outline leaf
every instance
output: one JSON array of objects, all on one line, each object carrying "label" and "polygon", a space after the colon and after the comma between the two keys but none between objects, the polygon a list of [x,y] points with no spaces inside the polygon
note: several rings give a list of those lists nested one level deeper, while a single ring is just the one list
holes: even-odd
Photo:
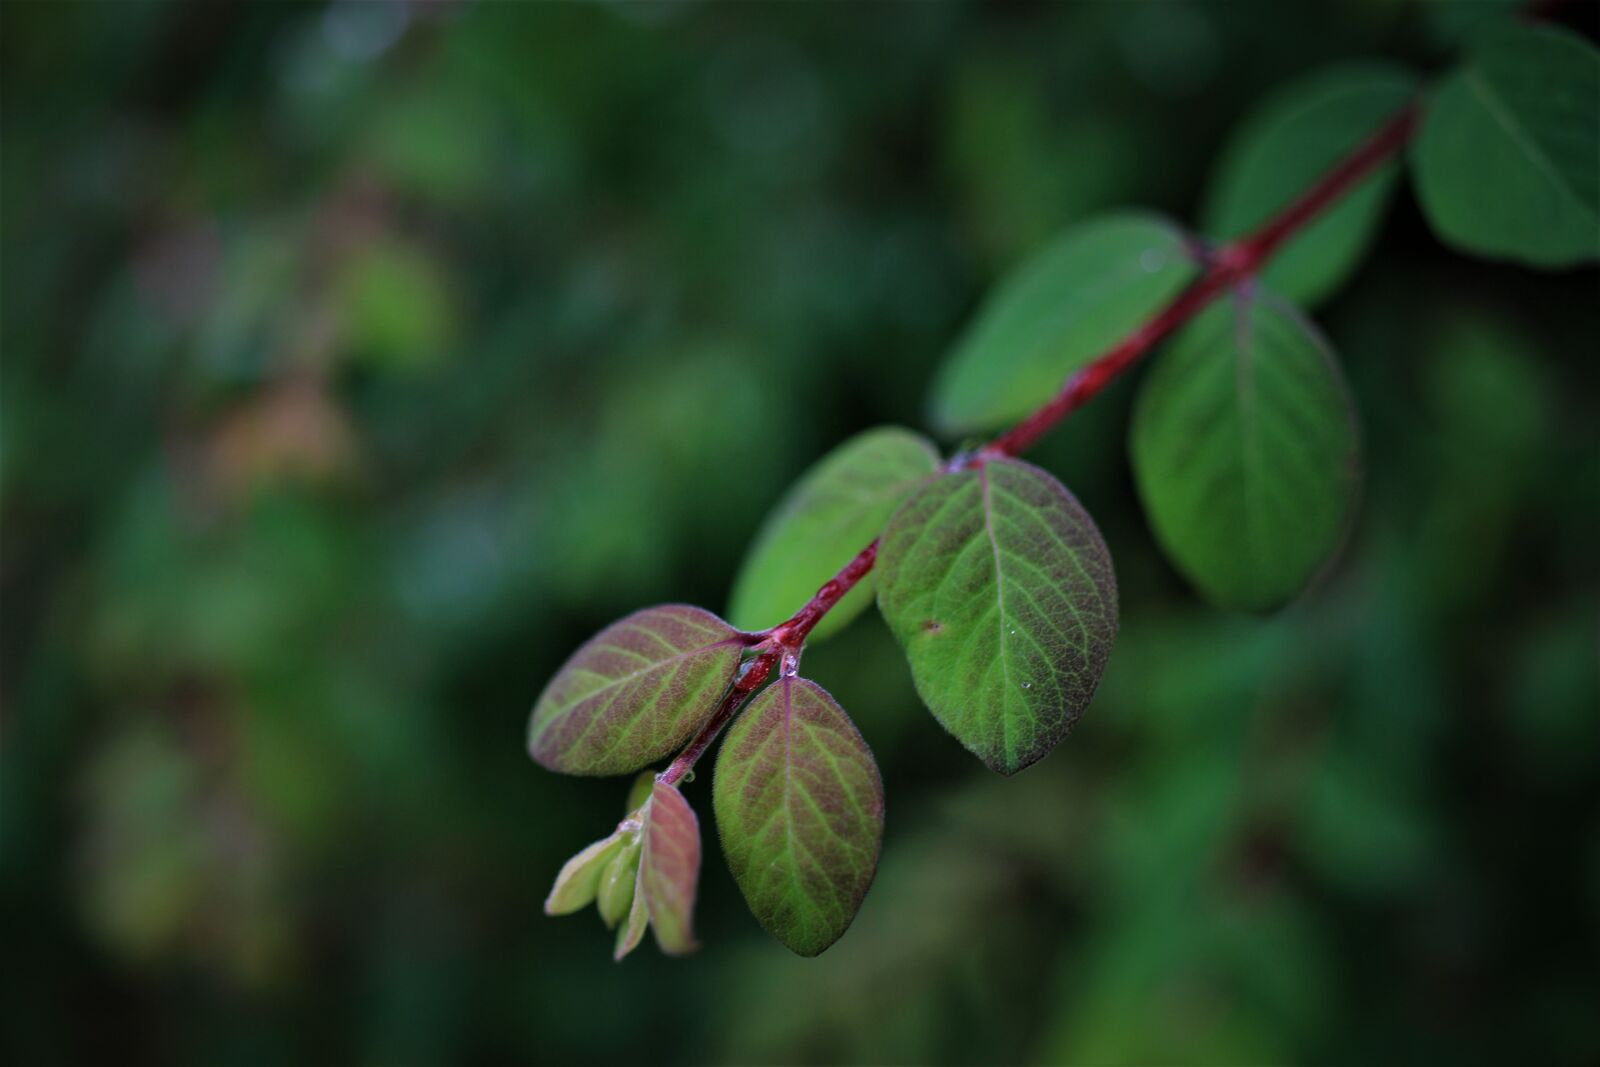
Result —
[{"label": "leaf", "polygon": [[[1201,215],[1204,231],[1217,238],[1233,238],[1251,231],[1285,207],[1343,157],[1403,109],[1417,89],[1415,79],[1404,70],[1381,64],[1361,64],[1324,69],[1294,82],[1271,96],[1240,126],[1227,145],[1208,189]],[[1398,164],[1389,163],[1378,169],[1279,250],[1260,275],[1266,285],[1296,301],[1310,305],[1330,295],[1352,272],[1374,236],[1398,176]]]},{"label": "leaf", "polygon": [[1429,104],[1412,155],[1418,195],[1431,226],[1444,243],[1468,252],[1548,269],[1600,260],[1600,52],[1582,38],[1566,29],[1509,24],[1476,35],[1465,64],[1441,84]]},{"label": "leaf", "polygon": [[635,876],[636,880],[630,908],[626,920],[618,930],[614,951],[614,960],[620,961],[635,949],[641,941],[649,923],[648,907],[646,894],[643,890],[643,866],[641,862]]},{"label": "leaf", "polygon": [[1102,674],[1118,625],[1116,584],[1109,552],[1089,515],[1055,478],[1030,464],[1002,459],[940,478],[916,494],[892,519],[880,550],[879,602],[884,615],[908,656],[917,691],[939,722],[992,769],[1009,775],[1039,760],[1064,738],[1090,700]]},{"label": "leaf", "polygon": [[594,901],[600,888],[602,876],[624,844],[624,833],[620,830],[606,838],[591,844],[567,861],[559,873],[553,887],[544,904],[545,914],[553,916],[564,915],[578,911]]},{"label": "leaf", "polygon": [[638,611],[601,631],[572,655],[544,690],[534,708],[529,729],[529,750],[534,759],[549,769],[570,774],[599,775],[630,773],[676,750],[706,721],[734,676],[744,646],[737,632],[712,613],[686,605],[665,605]]},{"label": "leaf", "polygon": [[1515,15],[1517,9],[1525,0],[1432,0],[1423,6],[1424,29],[1428,38],[1437,44],[1454,48],[1468,38],[1485,23]]},{"label": "leaf", "polygon": [[639,888],[645,897],[650,923],[662,952],[675,955],[688,953],[697,947],[692,931],[692,914],[696,896],[701,857],[701,845],[697,818],[677,788],[657,782],[654,788],[644,832]]},{"label": "leaf", "polygon": [[[933,445],[920,435],[899,428],[887,427],[866,431],[848,440],[811,467],[795,484],[767,520],[745,560],[736,580],[729,615],[735,624],[746,630],[762,630],[784,621],[882,531],[890,516],[916,486],[938,469],[939,456]],[[860,582],[814,629],[812,639],[822,638],[842,628],[871,602],[871,578]]]},{"label": "leaf", "polygon": [[637,888],[642,844],[636,831],[607,865],[601,877],[597,893],[597,908],[603,921],[608,928],[614,928],[623,917],[630,913]]},{"label": "leaf", "polygon": [[1348,524],[1358,480],[1358,444],[1351,403],[1334,357],[1320,335],[1291,308],[1260,292],[1216,305],[1186,328],[1144,381],[1131,426],[1131,457],[1138,488],[1156,537],[1173,563],[1206,597],[1223,606],[1258,611],[1277,607],[1300,592],[1336,549]]},{"label": "leaf", "polygon": [[1128,335],[1196,277],[1198,269],[1178,228],[1156,215],[1125,212],[1101,216],[1069,228],[1057,240],[1002,281],[939,372],[931,404],[931,419],[941,430],[953,434],[991,429],[1024,416],[1055,394],[1067,377]]},{"label": "leaf", "polygon": [[652,796],[656,782],[656,771],[647,768],[636,776],[630,788],[624,814],[632,814],[644,805]]},{"label": "leaf", "polygon": [[713,787],[714,810],[728,863],[752,912],[764,928],[796,954],[813,957],[834,943],[850,925],[873,879],[880,850],[884,810],[881,778],[872,756],[855,725],[827,692],[809,680],[786,675],[762,691],[733,725],[719,755]]}]

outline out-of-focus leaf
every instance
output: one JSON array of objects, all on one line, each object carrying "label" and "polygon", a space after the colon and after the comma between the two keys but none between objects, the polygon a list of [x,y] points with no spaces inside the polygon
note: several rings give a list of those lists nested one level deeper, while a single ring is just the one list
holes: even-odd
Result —
[{"label": "out-of-focus leaf", "polygon": [[1049,399],[1070,374],[1122,339],[1194,278],[1198,268],[1186,248],[1184,234],[1168,221],[1150,214],[1126,212],[1102,216],[1069,228],[1056,241],[1000,282],[939,372],[930,405],[932,421],[943,431],[957,433],[989,429],[1017,419]]},{"label": "out-of-focus leaf", "polygon": [[1600,641],[1600,629],[1591,604],[1569,606],[1547,621],[1529,629],[1510,658],[1512,670],[1508,682],[1508,724],[1522,759],[1545,781],[1581,781],[1594,774],[1600,761],[1600,672],[1596,662]]},{"label": "out-of-focus leaf", "polygon": [[1467,252],[1549,270],[1600,260],[1600,52],[1578,35],[1557,27],[1505,24],[1477,34],[1463,66],[1445,80],[1430,100],[1412,155],[1419,197],[1433,229],[1445,243]]},{"label": "out-of-focus leaf", "polygon": [[713,787],[714,807],[728,863],[754,915],[764,928],[799,956],[815,956],[831,946],[851,924],[874,877],[880,851],[884,809],[882,783],[875,761],[855,725],[827,692],[809,680],[786,676],[764,690],[733,725],[719,755]]},{"label": "out-of-focus leaf", "polygon": [[[1388,65],[1364,64],[1318,71],[1273,94],[1241,124],[1227,145],[1208,188],[1201,216],[1204,232],[1216,238],[1236,238],[1266,221],[1404,107],[1415,91],[1415,80],[1408,72]],[[1291,300],[1310,306],[1331,294],[1354,269],[1373,237],[1398,176],[1398,165],[1390,162],[1377,170],[1277,252],[1260,275],[1265,283]]]},{"label": "out-of-focus leaf", "polygon": [[1003,267],[1044,246],[1063,224],[1116,204],[1137,202],[1140,198],[1141,149],[1148,148],[1148,130],[1122,121],[1085,98],[1070,102],[1052,98],[1048,82],[1015,61],[1014,53],[996,41],[980,55],[946,74],[949,100],[942,161],[960,195],[963,226],[979,250],[985,267]]},{"label": "out-of-focus leaf", "polygon": [[363,249],[345,265],[335,290],[346,319],[346,340],[356,354],[369,359],[386,369],[407,370],[439,364],[453,341],[457,324],[453,297],[439,265],[419,248],[395,239],[385,239]]},{"label": "out-of-focus leaf", "polygon": [[1179,903],[1128,911],[1120,922],[1099,923],[1087,945],[1064,958],[1055,1001],[1067,1004],[1047,1028],[1040,1052],[1042,1062],[1136,1064],[1180,1062],[1198,1064],[1274,1063],[1294,1058],[1285,1040],[1293,1025],[1316,1025],[1330,984],[1320,964],[1316,930],[1296,900],[1278,891],[1245,901],[1231,900],[1188,884]]},{"label": "out-of-focus leaf", "polygon": [[1514,13],[1518,7],[1523,6],[1523,0],[1418,0],[1417,6],[1423,10],[1427,34],[1439,43],[1455,47],[1486,21],[1503,18]]},{"label": "out-of-focus leaf", "polygon": [[[855,436],[818,461],[795,484],[771,514],[746,557],[734,585],[729,614],[733,624],[747,630],[765,629],[786,619],[883,530],[893,512],[918,485],[938,469],[939,456],[932,444],[918,434],[896,428],[877,428]],[[816,640],[839,630],[868,606],[873,592],[870,574],[844,597],[816,627],[811,636]]]},{"label": "out-of-focus leaf", "polygon": [[643,836],[643,851],[639,874],[639,891],[644,894],[650,922],[658,944],[665,953],[677,955],[692,951],[697,947],[692,930],[692,914],[696,896],[701,858],[701,844],[697,818],[677,788],[659,783],[654,786]]},{"label": "out-of-focus leaf", "polygon": [[1157,539],[1179,570],[1207,597],[1222,606],[1257,611],[1275,608],[1299,593],[1336,549],[1347,525],[1358,481],[1358,447],[1352,407],[1333,354],[1311,325],[1271,295],[1256,292],[1216,305],[1185,330],[1144,382],[1131,427],[1131,455],[1138,488]]},{"label": "out-of-focus leaf", "polygon": [[1016,460],[994,460],[976,468],[942,477],[916,493],[891,521],[880,554],[879,601],[885,617],[908,656],[918,693],[939,721],[992,769],[1009,775],[1039,760],[1064,738],[1093,695],[1109,655],[1118,620],[1116,583],[1109,552],[1090,516],[1054,476]]},{"label": "out-of-focus leaf", "polygon": [[550,769],[571,774],[599,775],[628,773],[669,754],[682,745],[707,718],[732,679],[744,647],[735,630],[709,611],[686,605],[666,605],[639,611],[609,626],[577,650],[546,687],[535,706],[529,725],[528,749],[535,760]]},{"label": "out-of-focus leaf", "polygon": [[[1408,540],[1418,547],[1406,575],[1417,584],[1418,600],[1447,615],[1472,609],[1473,603],[1497,587],[1497,579],[1519,566],[1506,538],[1526,518],[1527,498],[1550,463],[1544,449],[1558,406],[1551,396],[1550,357],[1537,333],[1511,318],[1461,308],[1455,315],[1439,316],[1423,336],[1413,373],[1420,389],[1415,415],[1418,432],[1428,446],[1417,453],[1430,461],[1425,478],[1406,503],[1416,511],[1407,523]],[[1584,484],[1581,474],[1566,474],[1573,486]],[[1572,514],[1585,513],[1575,501]]]},{"label": "out-of-focus leaf", "polygon": [[1331,751],[1308,775],[1293,841],[1307,866],[1329,882],[1351,892],[1377,896],[1413,885],[1439,866],[1441,844],[1418,799],[1416,788],[1404,781],[1375,774],[1365,753],[1351,745]]}]

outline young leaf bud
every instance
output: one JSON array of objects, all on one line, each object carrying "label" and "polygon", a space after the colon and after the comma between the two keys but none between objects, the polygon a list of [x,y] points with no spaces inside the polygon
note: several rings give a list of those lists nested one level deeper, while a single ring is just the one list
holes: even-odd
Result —
[{"label": "young leaf bud", "polygon": [[[620,831],[590,845],[571,858],[562,868],[544,905],[545,913],[552,916],[569,914],[583,908],[595,899],[607,867],[625,843],[623,833]],[[637,841],[636,833],[632,838]]]},{"label": "young leaf bud", "polygon": [[641,854],[641,844],[638,835],[634,834],[631,838],[612,858],[601,877],[598,892],[598,908],[601,916],[608,928],[613,928],[627,914],[633,903]]},{"label": "young leaf bud", "polygon": [[642,807],[651,797],[655,782],[657,772],[651,769],[646,769],[636,777],[630,789],[625,813],[630,815]]}]

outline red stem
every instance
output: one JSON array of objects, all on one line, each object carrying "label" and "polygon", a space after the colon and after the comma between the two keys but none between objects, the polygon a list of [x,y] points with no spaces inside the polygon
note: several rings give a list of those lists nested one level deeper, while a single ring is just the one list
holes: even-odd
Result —
[{"label": "red stem", "polygon": [[749,697],[763,684],[782,655],[778,649],[770,648],[745,663],[741,673],[705,726],[658,778],[661,783],[669,786],[676,785],[690,770]]},{"label": "red stem", "polygon": [[981,450],[982,455],[1016,456],[1026,451],[1071,412],[1079,408],[1160,341],[1192,319],[1216,297],[1257,272],[1281,245],[1410,140],[1419,115],[1415,103],[1408,106],[1273,218],[1252,233],[1210,254],[1205,272],[1168,305],[1104,355],[1073,374],[1053,399]]},{"label": "red stem", "polygon": [[[1255,274],[1283,244],[1410,141],[1420,115],[1415,102],[1405,108],[1276,215],[1253,232],[1206,255],[1203,274],[1161,310],[1106,353],[1071,375],[1054,398],[967,459],[963,465],[972,465],[993,457],[1016,456],[1028,450],[1068,415],[1087,402],[1149,350],[1194,317],[1220,295]],[[879,544],[876,539],[857,554],[790,619],[752,638],[752,647],[759,650],[702,730],[659,779],[670,786],[680,781],[783,656],[796,656],[815,625],[874,567]]]}]

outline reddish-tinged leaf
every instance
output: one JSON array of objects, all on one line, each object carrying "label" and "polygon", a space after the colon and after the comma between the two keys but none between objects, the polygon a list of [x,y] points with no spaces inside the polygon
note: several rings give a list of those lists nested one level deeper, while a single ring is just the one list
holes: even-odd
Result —
[{"label": "reddish-tinged leaf", "polygon": [[719,755],[713,790],[714,808],[728,863],[751,909],[762,926],[798,955],[815,956],[836,941],[851,923],[873,879],[881,845],[884,805],[881,778],[869,749],[851,720],[825,690],[808,680],[785,676],[762,692],[732,727]]},{"label": "reddish-tinged leaf", "polygon": [[534,759],[548,768],[568,774],[599,775],[630,773],[677,750],[705,722],[734,676],[743,648],[738,632],[709,611],[686,605],[667,605],[642,610],[607,627],[575,652],[545,689],[534,708],[529,729],[529,750]]},{"label": "reddish-tinged leaf", "polygon": [[677,788],[657,783],[654,788],[646,823],[639,885],[645,896],[651,926],[662,951],[674,955],[691,952],[697,947],[692,931],[692,918],[701,859],[700,835],[696,816]]},{"label": "reddish-tinged leaf", "polygon": [[1016,460],[991,460],[982,466],[942,477],[916,493],[889,523],[879,555],[879,603],[885,618],[907,654],[917,691],[939,722],[994,770],[1009,775],[1040,759],[1062,740],[1096,691],[1118,626],[1117,590],[1109,552],[1089,515],[1054,476]]}]

